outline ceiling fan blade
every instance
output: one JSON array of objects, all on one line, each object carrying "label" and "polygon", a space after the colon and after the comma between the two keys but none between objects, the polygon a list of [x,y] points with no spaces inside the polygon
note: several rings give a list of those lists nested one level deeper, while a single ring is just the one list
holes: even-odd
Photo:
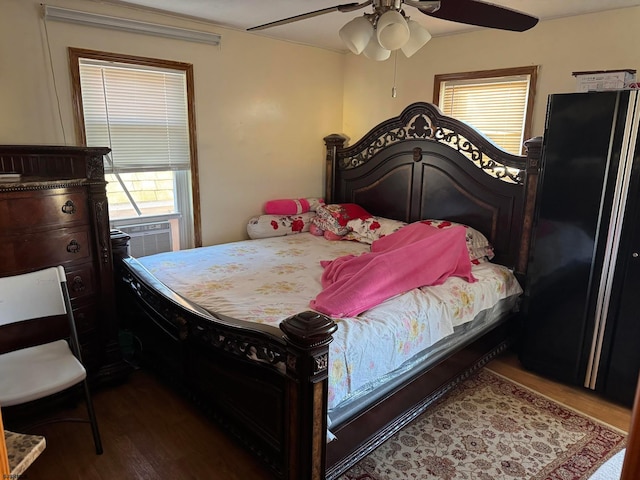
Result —
[{"label": "ceiling fan blade", "polygon": [[371,4],[373,0],[368,0],[362,3],[349,3],[326,8],[302,14],[272,22],[254,27],[248,28],[247,31],[261,30],[294,22],[336,11],[343,12],[348,12],[363,8]]},{"label": "ceiling fan blade", "polygon": [[501,6],[476,0],[441,0],[441,4],[439,9],[433,12],[422,11],[429,16],[455,22],[498,29],[522,32],[531,28],[537,24],[538,18]]},{"label": "ceiling fan blade", "polygon": [[441,2],[440,0],[403,0],[404,4],[417,8],[425,13],[429,13],[434,12],[440,8]]}]

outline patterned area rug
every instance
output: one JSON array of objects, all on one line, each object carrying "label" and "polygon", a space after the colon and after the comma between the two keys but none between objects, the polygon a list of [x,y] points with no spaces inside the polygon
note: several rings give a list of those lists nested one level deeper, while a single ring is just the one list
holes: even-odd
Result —
[{"label": "patterned area rug", "polygon": [[395,480],[418,479],[469,480],[526,479],[573,480],[586,480],[599,466],[625,446],[625,435],[618,430],[577,413],[570,409],[547,399],[488,370],[482,370],[444,398],[390,439],[342,476],[340,480]]}]

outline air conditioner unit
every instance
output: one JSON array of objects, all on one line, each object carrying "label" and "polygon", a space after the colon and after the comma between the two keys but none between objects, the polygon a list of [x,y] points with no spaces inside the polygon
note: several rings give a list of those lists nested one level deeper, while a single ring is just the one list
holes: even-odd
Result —
[{"label": "air conditioner unit", "polygon": [[140,257],[173,250],[172,249],[172,242],[171,225],[169,221],[159,221],[155,222],[117,226],[117,228],[131,237],[130,244],[131,255],[135,257]]}]

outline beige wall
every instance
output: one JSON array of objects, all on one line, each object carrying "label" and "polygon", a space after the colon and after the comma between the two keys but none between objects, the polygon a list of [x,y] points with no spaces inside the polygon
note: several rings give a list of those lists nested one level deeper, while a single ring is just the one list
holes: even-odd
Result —
[{"label": "beige wall", "polygon": [[[342,129],[342,82],[344,54],[267,39],[243,32],[86,0],[52,0],[50,5],[214,32],[222,35],[222,47],[48,21],[45,28],[38,0],[2,0],[0,25],[0,144],[76,144],[75,140],[67,50],[68,46],[145,56],[192,63],[194,67],[203,239],[204,245],[245,238],[247,219],[260,212],[264,201],[274,198],[323,195],[324,150],[323,136]],[[49,61],[47,42],[47,30],[57,95]]]},{"label": "beige wall", "polygon": [[520,33],[486,30],[435,38],[408,60],[401,52],[397,57],[397,98],[390,97],[393,83],[394,57],[384,62],[374,62],[361,56],[348,55],[345,70],[344,132],[356,140],[377,123],[399,113],[407,105],[416,101],[432,101],[434,75],[459,72],[534,65],[540,65],[534,112],[533,133],[540,136],[543,132],[547,98],[550,93],[571,92],[575,91],[575,79],[572,75],[573,71],[629,68],[640,69],[640,51],[637,47],[637,27],[640,23],[640,6],[542,22],[529,31]]},{"label": "beige wall", "polygon": [[434,39],[410,59],[397,55],[397,98],[391,98],[394,75],[394,58],[378,63],[359,57],[268,39],[243,32],[87,0],[50,0],[51,5],[221,33],[222,48],[174,40],[118,32],[49,21],[45,30],[38,0],[1,0],[0,42],[0,143],[75,144],[75,140],[66,47],[70,46],[189,62],[194,65],[203,237],[205,245],[244,238],[246,222],[270,198],[322,195],[324,151],[322,138],[329,133],[344,132],[355,141],[377,123],[395,114],[414,101],[432,101],[434,74],[540,64],[533,130],[537,136],[543,132],[547,94],[574,91],[573,70],[640,68],[640,51],[636,49],[635,27],[640,24],[640,7],[543,22],[527,33],[516,33],[485,30]]}]

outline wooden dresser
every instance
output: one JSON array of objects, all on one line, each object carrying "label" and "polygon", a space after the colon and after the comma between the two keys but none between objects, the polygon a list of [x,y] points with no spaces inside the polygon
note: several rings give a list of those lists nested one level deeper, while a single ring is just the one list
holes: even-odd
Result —
[{"label": "wooden dresser", "polygon": [[[109,148],[70,147],[62,146],[0,146],[0,172],[14,172],[22,174],[18,181],[0,183],[0,277],[61,264],[65,268],[84,359],[90,378],[95,382],[124,379],[129,370],[123,359],[118,340],[118,326],[115,313],[112,260],[110,243],[108,209],[103,166],[103,155],[109,152]],[[27,345],[35,339],[47,339],[49,332],[63,326],[50,321],[25,322],[14,327],[6,327],[0,331],[0,351]]]}]

